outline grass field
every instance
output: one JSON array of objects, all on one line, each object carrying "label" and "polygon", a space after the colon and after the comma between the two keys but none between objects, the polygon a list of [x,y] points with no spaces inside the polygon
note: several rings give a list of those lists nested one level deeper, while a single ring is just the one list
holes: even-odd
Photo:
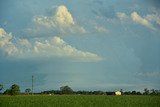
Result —
[{"label": "grass field", "polygon": [[58,95],[48,96],[40,95],[38,96],[0,96],[0,107],[160,107],[160,96],[109,96],[83,95]]}]

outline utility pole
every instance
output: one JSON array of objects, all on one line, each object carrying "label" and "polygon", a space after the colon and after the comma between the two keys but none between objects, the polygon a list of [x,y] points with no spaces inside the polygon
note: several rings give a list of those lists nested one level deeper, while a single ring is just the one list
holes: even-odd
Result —
[{"label": "utility pole", "polygon": [[33,80],[34,76],[32,74],[32,96],[33,94]]}]

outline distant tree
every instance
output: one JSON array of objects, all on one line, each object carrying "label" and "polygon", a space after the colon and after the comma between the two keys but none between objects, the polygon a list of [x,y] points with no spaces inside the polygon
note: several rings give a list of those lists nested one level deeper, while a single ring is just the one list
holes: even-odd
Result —
[{"label": "distant tree", "polygon": [[12,94],[11,93],[11,90],[10,89],[6,89],[3,94],[8,95]]},{"label": "distant tree", "polygon": [[61,91],[59,90],[54,90],[53,94],[61,94]]},{"label": "distant tree", "polygon": [[124,92],[124,95],[141,95],[141,92],[135,91],[130,92],[132,91],[127,91],[129,92]]},{"label": "distant tree", "polygon": [[150,91],[150,95],[160,95],[160,90],[151,89]]},{"label": "distant tree", "polygon": [[106,92],[107,95],[115,95],[115,92]]},{"label": "distant tree", "polygon": [[68,86],[63,86],[59,88],[61,89],[60,90],[62,94],[73,94],[73,90]]},{"label": "distant tree", "polygon": [[136,95],[137,92],[136,91],[132,91],[131,93],[132,95]]},{"label": "distant tree", "polygon": [[0,91],[3,90],[3,86],[4,85],[0,84]]},{"label": "distant tree", "polygon": [[150,95],[156,95],[156,91],[153,89],[150,90]]},{"label": "distant tree", "polygon": [[127,91],[123,93],[126,95],[131,95],[131,91]]},{"label": "distant tree", "polygon": [[19,85],[15,84],[13,84],[10,88],[10,95],[18,95],[20,93],[20,89]]},{"label": "distant tree", "polygon": [[120,89],[121,95],[123,95],[124,94],[123,89]]},{"label": "distant tree", "polygon": [[136,94],[138,95],[142,95],[141,92],[137,92]]},{"label": "distant tree", "polygon": [[102,91],[94,91],[90,94],[98,95],[102,95],[107,94]]},{"label": "distant tree", "polygon": [[144,95],[149,95],[149,91],[146,87],[144,90],[144,94],[143,92]]},{"label": "distant tree", "polygon": [[50,91],[44,91],[40,93],[42,94],[61,94],[61,91],[59,90],[48,90]]},{"label": "distant tree", "polygon": [[25,88],[25,93],[28,94],[32,91],[30,90],[32,89],[28,88],[26,90]]}]

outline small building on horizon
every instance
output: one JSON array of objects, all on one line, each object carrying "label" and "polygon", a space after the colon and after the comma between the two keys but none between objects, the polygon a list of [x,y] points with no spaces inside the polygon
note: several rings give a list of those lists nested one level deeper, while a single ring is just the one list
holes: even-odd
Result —
[{"label": "small building on horizon", "polygon": [[118,91],[117,92],[116,90],[115,95],[122,95],[122,92]]}]

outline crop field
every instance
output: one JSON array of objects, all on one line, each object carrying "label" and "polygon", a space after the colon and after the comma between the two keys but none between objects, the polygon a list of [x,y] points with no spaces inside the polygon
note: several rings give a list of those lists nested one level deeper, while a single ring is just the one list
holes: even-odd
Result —
[{"label": "crop field", "polygon": [[92,95],[50,95],[52,96],[46,95],[36,95],[32,96],[26,95],[22,95],[20,96],[0,96],[0,107],[160,107],[160,96],[118,96]]}]

